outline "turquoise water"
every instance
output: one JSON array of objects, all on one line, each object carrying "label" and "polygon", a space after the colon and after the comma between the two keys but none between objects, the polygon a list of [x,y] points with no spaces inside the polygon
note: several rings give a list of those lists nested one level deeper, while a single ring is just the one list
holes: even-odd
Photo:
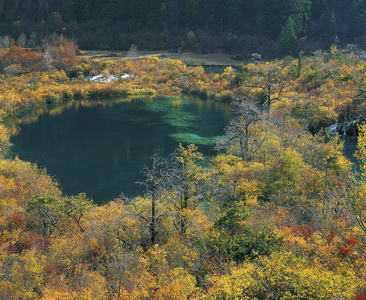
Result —
[{"label": "turquoise water", "polygon": [[183,145],[194,143],[198,146],[200,152],[207,156],[214,155],[215,137],[223,134],[225,126],[231,118],[229,105],[212,101],[177,97],[158,97],[150,98],[119,99],[90,101],[73,101],[62,106],[44,108],[32,111],[10,124],[13,128],[20,128],[20,132],[12,137],[12,151],[24,160],[36,163],[53,175],[63,188],[65,194],[69,195],[84,192],[97,203],[103,203],[116,198],[122,193],[132,197],[142,192],[141,187],[134,182],[144,180],[141,171],[145,165],[150,165],[150,157],[156,153],[162,156],[166,156],[176,149],[181,141]]}]

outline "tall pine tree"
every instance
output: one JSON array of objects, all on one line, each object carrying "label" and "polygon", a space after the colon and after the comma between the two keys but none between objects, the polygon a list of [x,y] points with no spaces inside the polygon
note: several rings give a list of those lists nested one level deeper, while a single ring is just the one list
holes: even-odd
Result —
[{"label": "tall pine tree", "polygon": [[319,22],[318,33],[320,37],[325,38],[333,39],[336,36],[337,30],[334,11],[329,9],[327,6],[324,12],[321,16],[320,15]]},{"label": "tall pine tree", "polygon": [[258,22],[261,32],[266,34],[274,38],[278,37],[281,33],[281,29],[285,24],[289,16],[291,16],[293,23],[293,28],[296,34],[301,33],[306,28],[306,24],[309,18],[311,1],[309,0],[259,0],[259,11]]},{"label": "tall pine tree", "polygon": [[295,27],[295,24],[291,16],[289,16],[284,27],[283,26],[281,31],[280,38],[280,48],[281,54],[286,55],[290,55],[294,53],[298,43],[298,39],[296,35],[294,27]]}]

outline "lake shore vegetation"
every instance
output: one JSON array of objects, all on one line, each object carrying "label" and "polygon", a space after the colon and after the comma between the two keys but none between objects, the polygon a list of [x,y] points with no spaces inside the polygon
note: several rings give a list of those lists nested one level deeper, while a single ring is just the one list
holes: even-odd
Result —
[{"label": "lake shore vegetation", "polygon": [[[357,156],[361,163],[360,173],[356,174],[352,164],[343,154],[343,140],[326,134],[323,129],[332,124],[361,118],[365,114],[364,93],[366,63],[350,50],[341,50],[333,46],[329,52],[318,51],[310,56],[288,57],[272,61],[252,61],[237,70],[228,65],[222,73],[206,74],[203,66],[188,66],[180,61],[162,57],[126,59],[81,60],[77,46],[66,38],[52,38],[41,52],[13,46],[0,51],[1,72],[0,115],[0,299],[351,299],[366,299],[366,283],[365,162],[366,129],[361,124],[357,129],[359,140]],[[37,108],[34,118],[17,122],[32,122],[52,104],[51,112],[56,114],[75,99],[82,99],[80,106],[99,98],[138,95],[190,95],[231,102],[234,116],[216,147],[218,155],[205,159],[194,144],[180,145],[170,157],[151,157],[151,164],[143,170],[142,184],[146,191],[140,195],[112,199],[107,204],[98,206],[83,193],[67,196],[62,193],[62,188],[47,171],[32,163],[5,157],[12,136],[19,129],[6,127],[6,118],[14,118],[26,109]]]}]

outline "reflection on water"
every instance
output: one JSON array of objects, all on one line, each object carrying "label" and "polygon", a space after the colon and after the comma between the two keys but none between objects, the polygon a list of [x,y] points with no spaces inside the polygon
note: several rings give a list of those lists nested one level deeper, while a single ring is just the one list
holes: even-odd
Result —
[{"label": "reflection on water", "polygon": [[9,117],[7,121],[7,125],[11,128],[12,135],[17,135],[20,131],[20,124],[30,124],[38,121],[39,116],[44,114],[48,114],[52,116],[61,114],[64,110],[72,108],[76,110],[80,107],[91,107],[98,106],[105,107],[124,102],[131,102],[132,98],[128,97],[124,98],[118,98],[106,100],[98,99],[91,100],[87,99],[79,100],[72,100],[61,102],[57,104],[52,104],[34,108],[23,113],[18,116],[17,115]]},{"label": "reflection on water", "polygon": [[213,101],[175,97],[159,97],[155,98],[121,98],[109,100],[76,100],[62,103],[57,106],[47,106],[32,110],[20,117],[9,119],[7,124],[13,129],[12,150],[22,159],[36,163],[42,167],[46,167],[49,173],[54,175],[64,187],[65,194],[74,194],[84,191],[98,203],[114,199],[121,193],[131,196],[142,192],[139,186],[133,183],[143,180],[141,171],[144,165],[150,165],[150,158],[155,152],[164,157],[176,149],[181,141],[184,144],[195,143],[204,155],[214,154],[212,147],[215,142],[215,136],[224,134],[224,128],[231,117],[230,108],[228,104]]}]

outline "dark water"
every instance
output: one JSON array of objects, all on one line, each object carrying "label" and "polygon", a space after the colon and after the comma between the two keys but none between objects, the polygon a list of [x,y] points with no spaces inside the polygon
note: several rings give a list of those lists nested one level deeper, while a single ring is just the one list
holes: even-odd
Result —
[{"label": "dark water", "polygon": [[354,163],[355,169],[357,171],[359,171],[359,161],[353,156],[355,151],[357,150],[357,136],[345,136],[340,138],[344,140],[344,153],[347,158],[352,162]]},{"label": "dark water", "polygon": [[[203,65],[204,69],[204,71],[206,74],[217,73],[223,73],[227,67],[230,67],[227,65]],[[241,70],[242,67],[240,66],[232,66],[233,69],[237,70]]]},{"label": "dark water", "polygon": [[35,110],[10,124],[13,128],[20,127],[20,133],[12,137],[12,151],[22,159],[27,161],[36,162],[39,166],[47,168],[48,173],[53,174],[64,188],[64,193],[69,195],[84,192],[96,202],[101,203],[111,200],[119,196],[122,191],[125,195],[132,196],[142,192],[141,187],[134,182],[144,180],[141,171],[145,165],[150,165],[150,158],[155,152],[164,157],[176,149],[181,141],[183,145],[190,143],[195,143],[204,155],[211,155],[215,153],[212,149],[214,142],[213,137],[223,134],[225,126],[231,117],[229,106],[222,103],[176,97],[145,98],[128,99],[87,101],[74,101],[66,105],[45,109]]}]

